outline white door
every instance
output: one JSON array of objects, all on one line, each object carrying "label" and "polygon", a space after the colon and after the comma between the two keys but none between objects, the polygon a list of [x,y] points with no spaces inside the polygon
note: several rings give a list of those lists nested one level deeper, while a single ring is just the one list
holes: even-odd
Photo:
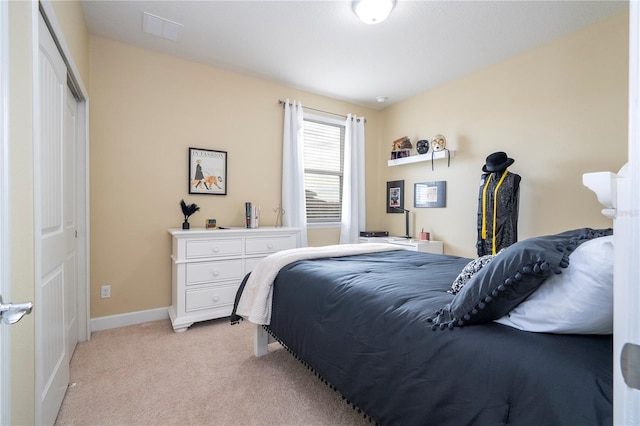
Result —
[{"label": "white door", "polygon": [[36,407],[35,418],[37,424],[53,424],[68,386],[70,349],[67,330],[75,322],[75,314],[67,315],[64,310],[70,296],[66,288],[75,287],[75,231],[74,226],[75,196],[72,192],[73,176],[64,171],[74,168],[75,162],[70,165],[65,164],[75,154],[66,152],[70,146],[65,142],[65,124],[70,123],[65,118],[67,107],[67,72],[65,64],[42,17],[39,17],[39,59],[38,63],[39,85],[37,92],[37,141],[34,147],[35,260],[36,282],[35,297],[36,331],[35,350],[36,372]]},{"label": "white door", "polygon": [[64,116],[64,137],[63,148],[64,156],[63,160],[64,174],[63,189],[64,204],[63,208],[64,232],[66,239],[64,274],[65,302],[64,306],[65,318],[65,328],[67,340],[67,364],[68,364],[78,342],[78,281],[77,228],[77,210],[76,206],[77,180],[76,148],[78,137],[78,104],[70,89],[66,88],[66,106]]},{"label": "white door", "polygon": [[[9,297],[8,287],[8,265],[10,264],[8,246],[7,224],[8,218],[8,141],[6,129],[7,121],[7,111],[5,111],[5,100],[8,96],[7,89],[8,56],[7,45],[8,41],[7,24],[7,2],[0,2],[0,296]],[[9,425],[9,414],[10,401],[9,384],[9,333],[8,326],[0,323],[0,425]]]},{"label": "white door", "polygon": [[640,283],[638,278],[640,271],[640,199],[638,195],[640,191],[640,3],[633,0],[630,4],[629,39],[629,131],[628,168],[625,176],[618,178],[618,203],[616,207],[615,236],[615,249],[616,253],[614,278],[614,425],[640,425]]}]

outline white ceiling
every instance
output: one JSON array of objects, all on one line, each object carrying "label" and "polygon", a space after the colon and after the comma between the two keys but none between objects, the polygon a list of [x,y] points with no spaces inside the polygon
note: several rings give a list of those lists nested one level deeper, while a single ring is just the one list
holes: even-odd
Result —
[{"label": "white ceiling", "polygon": [[[269,1],[265,0],[199,1],[125,1],[83,0],[84,12],[90,33],[118,41],[182,58],[272,80],[289,86],[376,109],[385,107],[443,83],[460,77],[627,9],[628,1],[418,1],[398,0],[389,18],[378,25],[363,24],[353,13],[350,1]],[[184,25],[176,42],[171,41],[142,32],[143,11]],[[388,97],[385,104],[375,102],[378,96]]]}]

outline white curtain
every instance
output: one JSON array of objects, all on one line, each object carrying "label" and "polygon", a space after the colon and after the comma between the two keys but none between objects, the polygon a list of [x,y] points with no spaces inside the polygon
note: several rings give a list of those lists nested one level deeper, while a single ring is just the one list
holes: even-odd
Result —
[{"label": "white curtain", "polygon": [[287,98],[284,108],[283,155],[282,194],[283,226],[301,228],[300,241],[302,248],[307,246],[307,235],[306,208],[304,184],[304,153],[303,110],[301,102],[291,102]]},{"label": "white curtain", "polygon": [[365,189],[364,185],[365,179],[365,147],[364,118],[348,114],[345,124],[345,144],[343,178],[342,219],[340,237],[340,244],[358,243],[359,232],[365,230],[366,213],[365,208]]}]

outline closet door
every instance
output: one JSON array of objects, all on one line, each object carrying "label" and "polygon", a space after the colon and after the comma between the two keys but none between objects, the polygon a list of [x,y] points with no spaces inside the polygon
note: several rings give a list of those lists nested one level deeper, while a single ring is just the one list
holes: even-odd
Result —
[{"label": "closet door", "polygon": [[79,265],[77,245],[77,175],[78,168],[76,150],[78,138],[78,104],[70,89],[66,86],[66,106],[64,115],[63,168],[63,190],[64,204],[63,209],[64,231],[66,241],[65,245],[64,276],[65,299],[64,310],[68,364],[78,342],[78,329],[79,325],[78,314],[78,275]]},{"label": "closet door", "polygon": [[42,17],[39,18],[39,39],[38,84],[36,95],[38,105],[37,134],[34,150],[35,260],[36,282],[34,310],[36,317],[36,339],[35,343],[36,363],[36,424],[54,424],[69,382],[69,348],[65,310],[67,294],[66,290],[75,276],[73,260],[75,232],[72,219],[68,218],[69,212],[75,210],[69,208],[69,185],[72,180],[65,172],[70,155],[66,152],[68,147],[65,141],[65,120],[67,89],[67,73],[66,66]]}]

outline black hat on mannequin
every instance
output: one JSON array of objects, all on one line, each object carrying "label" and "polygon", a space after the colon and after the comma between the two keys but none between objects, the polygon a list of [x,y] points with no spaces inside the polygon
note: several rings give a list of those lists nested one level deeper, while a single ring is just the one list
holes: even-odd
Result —
[{"label": "black hat on mannequin", "polygon": [[513,159],[508,157],[505,152],[496,152],[489,155],[486,159],[486,164],[481,168],[485,172],[491,172],[502,171],[511,165],[516,161]]}]

